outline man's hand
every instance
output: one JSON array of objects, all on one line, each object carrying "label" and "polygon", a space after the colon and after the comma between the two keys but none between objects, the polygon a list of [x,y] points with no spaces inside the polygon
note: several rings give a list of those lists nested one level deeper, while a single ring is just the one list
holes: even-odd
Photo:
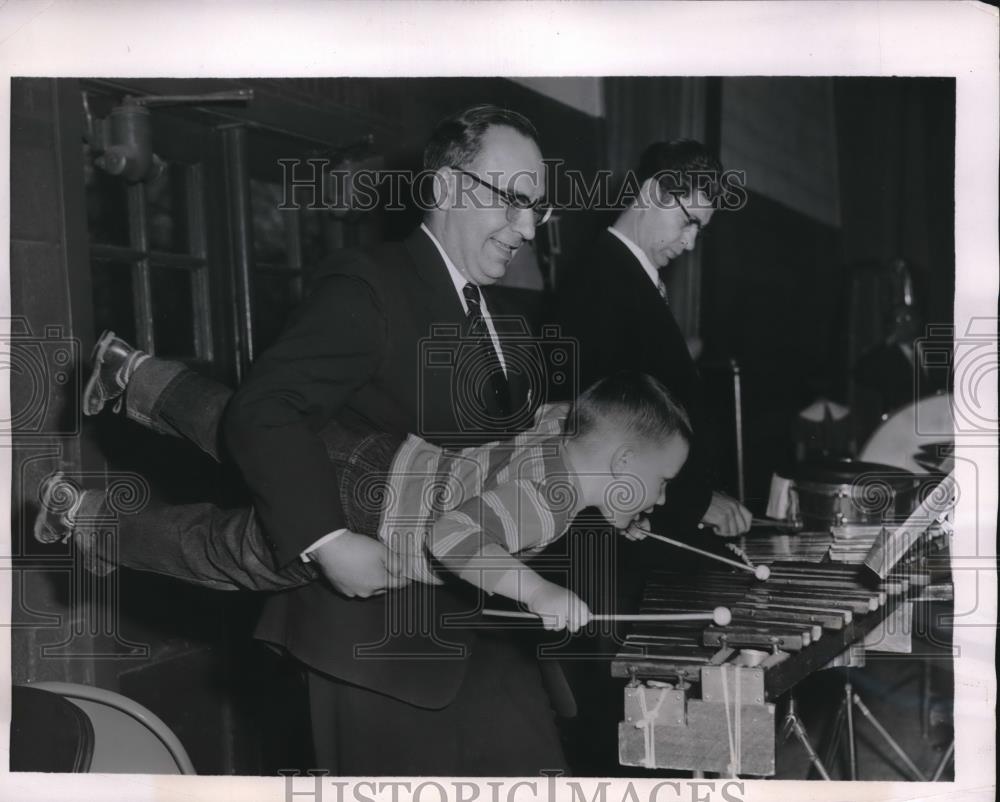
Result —
[{"label": "man's hand", "polygon": [[710,504],[702,519],[702,523],[713,528],[718,535],[725,536],[733,536],[744,533],[750,529],[752,518],[751,512],[736,500],[720,492],[713,492]]},{"label": "man's hand", "polygon": [[344,532],[308,554],[309,558],[316,563],[321,572],[337,591],[350,598],[358,597],[365,598],[408,584],[409,580],[399,575],[400,565],[379,540],[349,531]]},{"label": "man's hand", "polygon": [[550,582],[546,582],[538,588],[526,602],[528,609],[541,617],[545,629],[556,631],[566,629],[574,633],[587,624],[591,618],[590,610],[584,601],[572,591]]}]

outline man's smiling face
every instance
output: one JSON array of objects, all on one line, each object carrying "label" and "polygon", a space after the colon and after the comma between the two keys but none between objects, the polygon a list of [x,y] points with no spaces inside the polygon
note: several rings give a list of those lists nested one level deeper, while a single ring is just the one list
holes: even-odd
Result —
[{"label": "man's smiling face", "polygon": [[[452,181],[451,204],[446,213],[440,239],[442,246],[456,266],[469,280],[480,285],[492,284],[503,277],[512,258],[524,242],[532,240],[535,234],[535,222],[531,209],[512,210],[509,218],[506,203],[487,187],[476,183],[472,178],[455,170],[446,170]],[[479,154],[469,163],[460,169],[511,195],[534,201],[545,193],[545,168],[540,150],[534,141],[510,127],[494,124],[483,133]]]}]

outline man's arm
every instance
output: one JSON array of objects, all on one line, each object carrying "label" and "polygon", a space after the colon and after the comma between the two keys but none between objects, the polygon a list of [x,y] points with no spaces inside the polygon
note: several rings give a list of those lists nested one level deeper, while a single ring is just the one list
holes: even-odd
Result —
[{"label": "man's arm", "polygon": [[[226,443],[254,496],[256,509],[282,565],[292,561],[323,536],[346,526],[339,500],[338,476],[318,432],[357,390],[371,379],[377,369],[386,340],[385,323],[370,287],[358,278],[334,275],[321,283],[297,312],[280,339],[259,358],[228,406],[222,426]],[[344,539],[342,535],[326,546],[331,548]]]}]

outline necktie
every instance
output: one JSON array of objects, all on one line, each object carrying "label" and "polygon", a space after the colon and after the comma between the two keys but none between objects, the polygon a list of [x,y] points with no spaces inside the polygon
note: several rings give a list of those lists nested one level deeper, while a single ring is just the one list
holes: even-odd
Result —
[{"label": "necktie", "polygon": [[658,273],[657,289],[663,300],[668,306],[669,304],[668,291],[663,276],[663,272],[661,269]]},{"label": "necktie", "polygon": [[465,375],[483,381],[483,385],[492,396],[501,415],[505,416],[510,414],[509,387],[494,344],[482,312],[482,299],[480,287],[470,282],[464,285],[463,292],[467,307],[467,336],[475,341],[474,358],[481,361],[471,371],[467,371]]}]

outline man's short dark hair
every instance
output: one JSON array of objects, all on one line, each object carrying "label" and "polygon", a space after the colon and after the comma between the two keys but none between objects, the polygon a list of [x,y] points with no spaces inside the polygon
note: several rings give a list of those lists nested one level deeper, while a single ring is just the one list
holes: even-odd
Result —
[{"label": "man's short dark hair", "polygon": [[538,132],[529,119],[515,111],[492,105],[477,105],[462,111],[440,122],[434,130],[424,150],[424,168],[433,171],[447,166],[464,167],[473,161],[480,151],[484,134],[490,126],[507,126],[538,143]]},{"label": "man's short dark hair", "polygon": [[636,172],[636,177],[640,186],[651,177],[657,177],[661,191],[665,194],[690,196],[695,189],[705,192],[711,202],[721,193],[719,182],[723,169],[720,160],[701,143],[690,139],[680,139],[667,142],[657,142],[650,145],[642,152]]},{"label": "man's short dark hair", "polygon": [[651,443],[660,443],[677,433],[690,443],[693,433],[688,414],[662,383],[647,374],[636,371],[622,371],[597,381],[577,396],[567,420],[576,426],[575,436],[585,436],[608,423]]}]

